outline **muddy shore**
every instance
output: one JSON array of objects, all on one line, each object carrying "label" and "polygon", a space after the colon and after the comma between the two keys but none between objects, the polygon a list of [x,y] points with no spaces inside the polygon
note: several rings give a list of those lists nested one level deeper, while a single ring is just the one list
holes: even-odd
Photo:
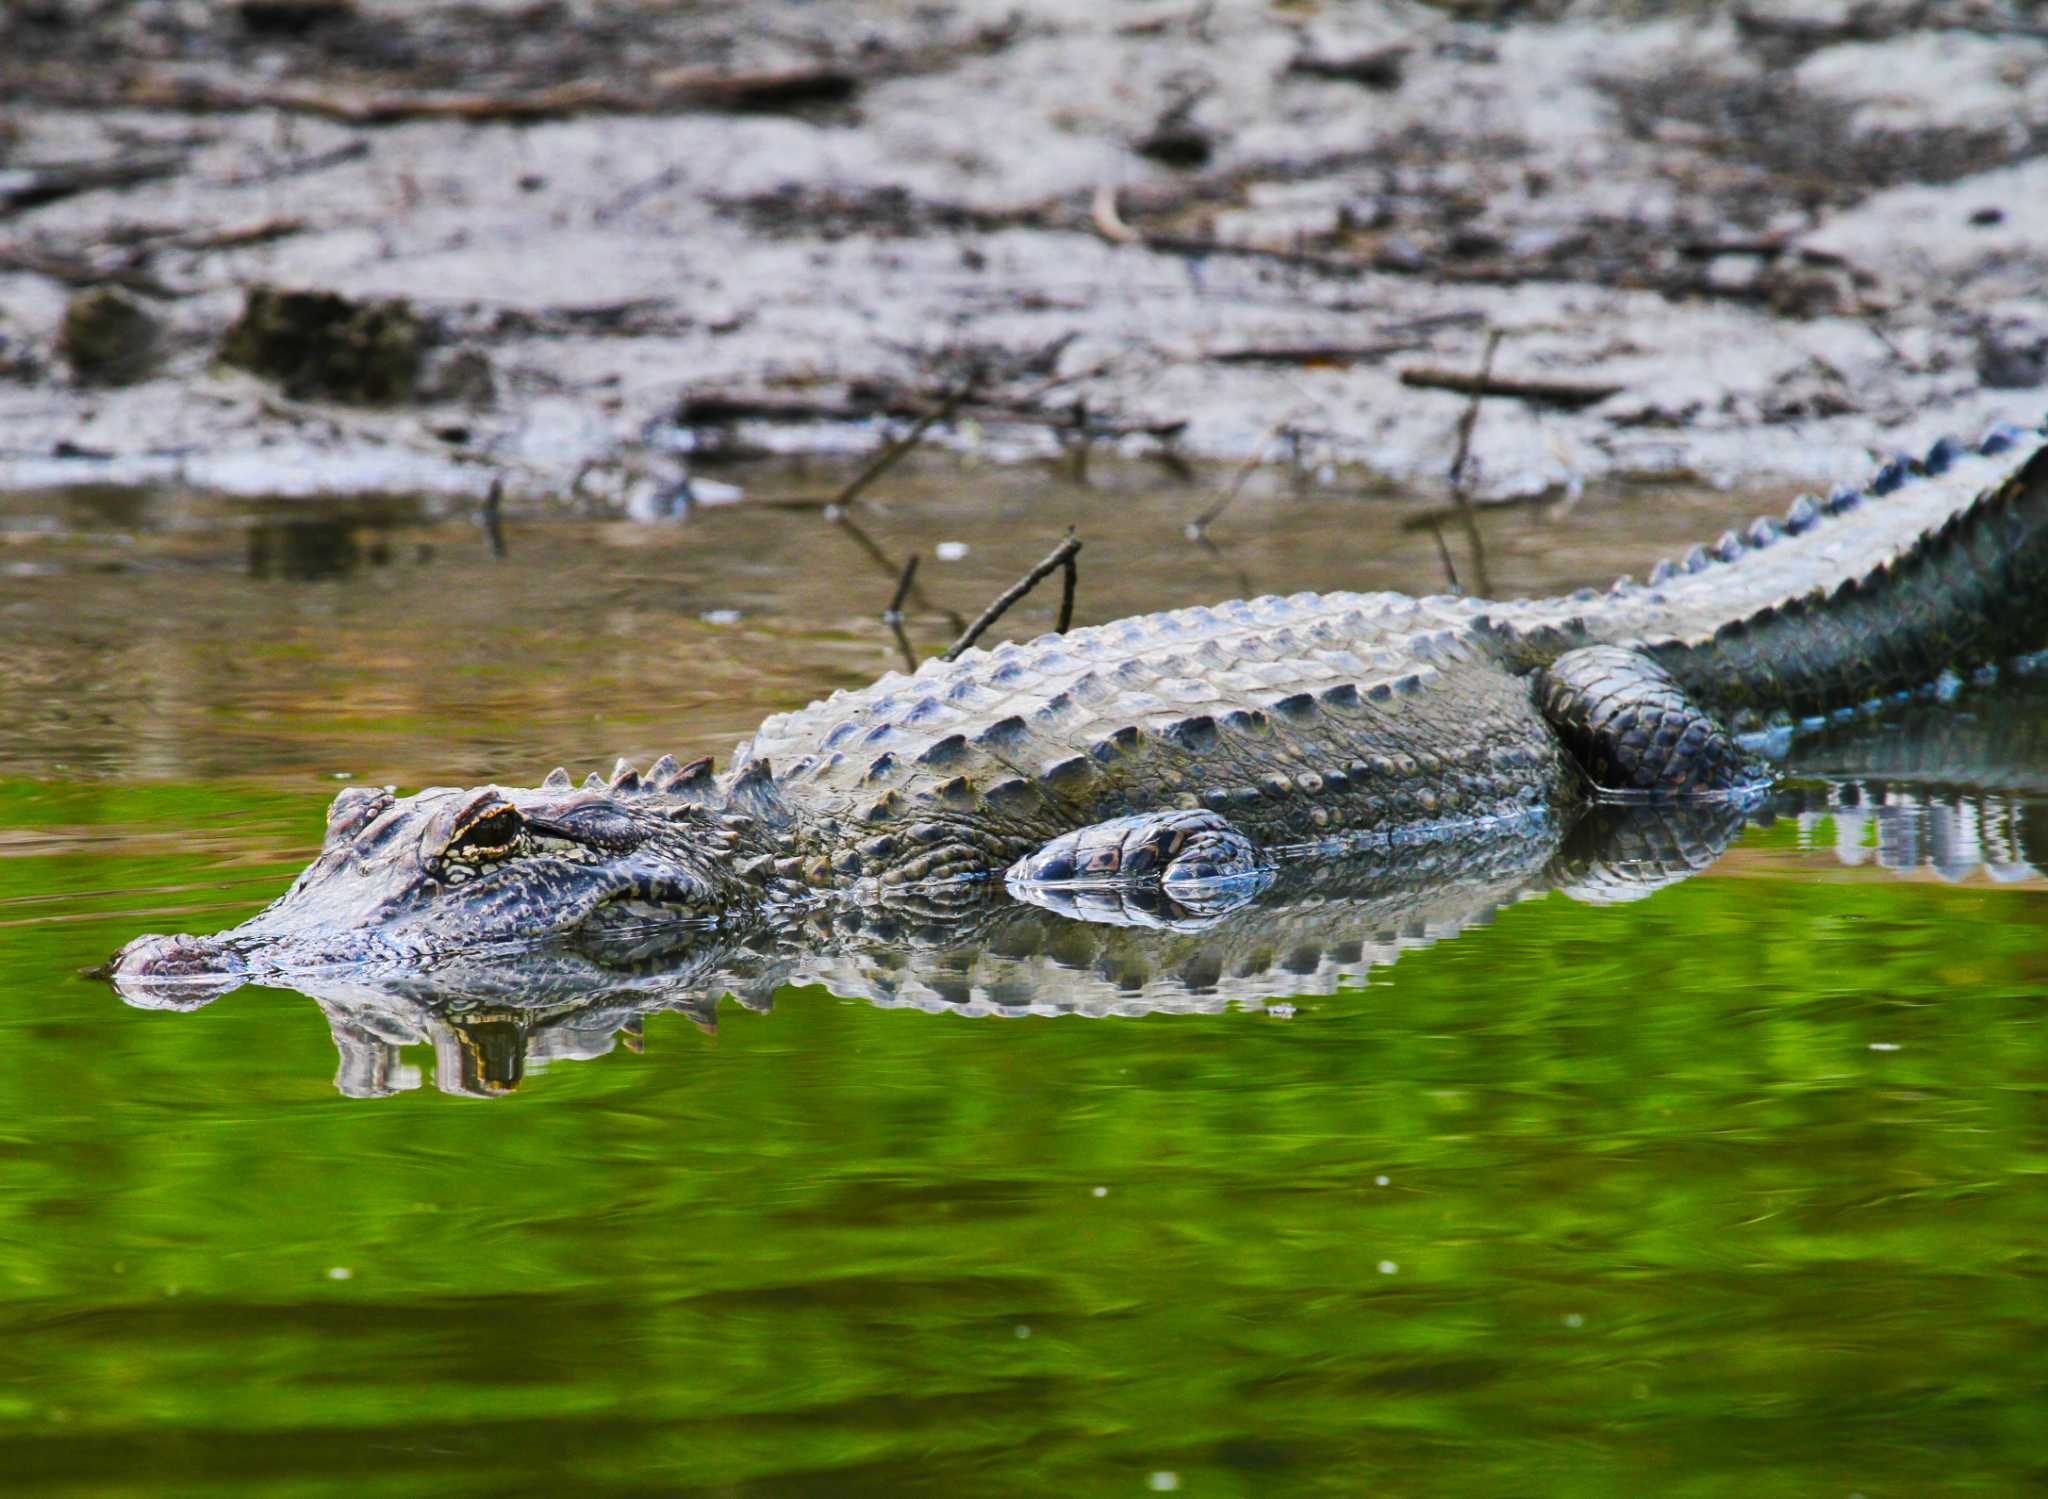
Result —
[{"label": "muddy shore", "polygon": [[[1862,474],[1873,451],[2042,415],[2048,394],[2048,22],[2032,5],[1790,2],[1672,7],[1002,3],[403,3],[399,0],[36,0],[0,16],[0,485],[161,483],[238,493],[432,492],[651,515],[751,485],[750,456],[861,449],[959,396],[931,439],[1005,460],[1092,451],[1166,463],[1285,454],[1299,466],[1441,485],[1475,377],[1489,381],[1468,470],[1477,493],[1501,497],[1624,479],[1821,484]],[[266,287],[323,294],[317,339],[255,323]]]}]

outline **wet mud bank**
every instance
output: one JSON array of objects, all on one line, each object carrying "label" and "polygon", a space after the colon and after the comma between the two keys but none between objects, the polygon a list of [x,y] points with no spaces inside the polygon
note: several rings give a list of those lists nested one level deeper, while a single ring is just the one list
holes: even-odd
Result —
[{"label": "wet mud bank", "polygon": [[264,494],[405,491],[653,515],[753,484],[752,457],[865,449],[945,407],[926,437],[998,458],[1250,459],[1441,485],[1475,398],[1466,479],[1484,497],[1633,479],[1816,484],[1862,476],[1874,451],[2042,414],[2048,396],[2048,30],[2021,4],[1600,6],[877,4],[846,14],[798,4],[400,4],[393,0],[248,0],[218,4],[39,0],[0,18],[0,488],[111,482]]}]

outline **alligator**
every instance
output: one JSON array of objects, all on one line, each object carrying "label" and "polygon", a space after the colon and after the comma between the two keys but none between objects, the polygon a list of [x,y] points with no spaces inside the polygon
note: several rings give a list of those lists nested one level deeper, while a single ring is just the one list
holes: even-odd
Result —
[{"label": "alligator", "polygon": [[[1174,1016],[1232,1011],[1281,1017],[1377,982],[1408,955],[1490,924],[1501,909],[1554,892],[1599,906],[1640,899],[1707,869],[1748,824],[1795,821],[1812,861],[1831,839],[1841,862],[1951,879],[2036,880],[2048,856],[2048,746],[2040,741],[2048,684],[2035,679],[2000,689],[1997,714],[1928,716],[1922,724],[1841,725],[1793,754],[1789,780],[1756,807],[1731,801],[1595,804],[1573,819],[1524,819],[1500,828],[1471,828],[1419,844],[1365,846],[1335,857],[1284,861],[1257,899],[1241,909],[1146,922],[1100,919],[1110,889],[1050,890],[1041,904],[1014,900],[993,880],[947,887],[965,899],[934,904],[939,887],[900,887],[862,906],[807,906],[798,919],[741,930],[671,924],[505,954],[460,952],[417,970],[324,969],[265,979],[299,990],[323,1011],[340,1058],[334,1086],[351,1098],[387,1097],[425,1082],[404,1048],[429,1045],[439,1091],[488,1098],[515,1092],[532,1069],[643,1047],[649,1016],[676,1013],[715,1033],[724,1002],[764,1015],[791,986],[817,986],[839,999],[963,1018]],[[128,1005],[160,1011],[197,1011],[248,980],[242,973],[211,983],[123,974],[114,983]],[[1813,763],[1868,763],[1883,777],[1814,780]],[[2020,794],[1971,790],[1988,769]]]},{"label": "alligator", "polygon": [[559,768],[533,788],[345,789],[330,806],[323,850],[274,905],[214,937],[139,937],[112,960],[117,976],[200,977],[333,966],[416,967],[464,950],[578,938],[687,918],[734,921],[768,910],[999,876],[1020,895],[1098,883],[1148,891],[1182,911],[1241,904],[1289,851],[1367,845],[1414,848],[1479,829],[1559,818],[1599,797],[1690,798],[1734,795],[1770,782],[1752,736],[1807,724],[1979,672],[2048,644],[2048,429],[1997,428],[1972,445],[1945,438],[1919,458],[1894,457],[1863,487],[1812,497],[1606,590],[1535,601],[1307,593],[1177,609],[940,659],[767,720],[718,773],[708,759],[573,780]]},{"label": "alligator", "polygon": [[[1150,920],[1071,920],[1109,891],[1072,889],[1049,892],[1043,904],[1015,900],[994,880],[893,888],[856,907],[808,906],[795,918],[739,930],[675,924],[623,927],[510,955],[489,951],[448,954],[427,968],[370,970],[355,965],[276,977],[313,999],[326,1014],[341,1060],[335,1085],[351,1097],[379,1097],[416,1084],[400,1048],[432,1044],[439,1090],[490,1097],[514,1090],[531,1060],[591,1057],[610,1050],[614,1033],[637,1035],[649,1014],[674,1011],[713,1031],[721,999],[764,1014],[789,985],[817,985],[842,998],[968,1016],[1123,1016],[1270,1009],[1277,996],[1322,996],[1362,982],[1407,954],[1456,937],[1511,904],[1555,890],[1594,904],[1641,897],[1709,866],[1754,810],[1721,803],[1600,807],[1571,822],[1522,818],[1503,828],[1467,828],[1415,846],[1365,846],[1335,857],[1286,861],[1248,907]],[[244,974],[215,981],[122,974],[114,982],[123,1000],[140,1009],[195,1011],[241,984]]]}]

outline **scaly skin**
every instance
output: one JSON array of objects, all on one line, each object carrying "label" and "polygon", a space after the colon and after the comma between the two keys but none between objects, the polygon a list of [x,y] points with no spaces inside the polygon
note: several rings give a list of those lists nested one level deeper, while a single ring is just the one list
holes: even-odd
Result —
[{"label": "scaly skin", "polygon": [[140,976],[359,963],[408,964],[483,945],[595,932],[655,916],[728,913],[1000,871],[1063,835],[1132,814],[1208,811],[1262,851],[1321,840],[1406,841],[1567,808],[1599,785],[1664,791],[1732,785],[1751,772],[1728,732],[1843,710],[2048,645],[2048,441],[2007,430],[1971,451],[1943,442],[1921,464],[1888,464],[1865,494],[1797,501],[1783,523],[1767,521],[1602,594],[1506,603],[1440,596],[1301,594],[1159,613],[934,662],[765,722],[723,775],[670,762],[576,787],[559,771],[534,788],[433,789],[402,800],[359,790],[336,799],[325,851],[274,906],[221,939],[141,938],[116,958],[117,971]]},{"label": "scaly skin", "polygon": [[[1705,867],[1746,821],[1740,806],[1718,805],[1602,807],[1567,830],[1551,820],[1522,820],[1504,829],[1475,829],[1413,848],[1367,850],[1284,865],[1255,906],[1221,916],[1163,920],[1156,899],[1127,907],[1115,921],[1072,922],[1064,911],[1012,900],[990,881],[890,891],[860,908],[810,908],[794,919],[709,931],[670,926],[500,957],[457,954],[424,969],[370,972],[359,966],[285,977],[325,1010],[341,1059],[336,1086],[352,1096],[381,1096],[408,1085],[399,1047],[431,1042],[440,1089],[489,1096],[516,1088],[529,1060],[594,1056],[611,1049],[613,1034],[659,1011],[679,1011],[710,1028],[722,997],[764,1012],[782,987],[816,984],[841,997],[967,1015],[1136,1015],[1258,1007],[1275,995],[1330,994],[1533,895],[1554,889],[1596,901],[1635,898]],[[128,1004],[155,1009],[195,1010],[240,984],[242,975],[207,984],[122,973],[115,985]],[[1068,899],[1106,899],[1110,892],[1063,892]]]},{"label": "scaly skin", "polygon": [[[457,954],[424,968],[372,972],[361,965],[274,978],[310,997],[324,1013],[341,1058],[334,1084],[353,1097],[384,1096],[419,1083],[400,1048],[430,1044],[438,1089],[491,1097],[516,1089],[532,1063],[591,1058],[612,1051],[621,1031],[633,1045],[650,1014],[675,1011],[712,1030],[722,999],[767,1012],[785,986],[818,986],[840,998],[959,1017],[1106,1017],[1265,1009],[1276,999],[1361,991],[1407,953],[1458,937],[1508,905],[1551,891],[1596,904],[1638,899],[1709,866],[1753,816],[1831,820],[1842,860],[1952,878],[2037,878],[2034,862],[2048,859],[2048,833],[2025,803],[1955,791],[1944,780],[2020,759],[2039,783],[2044,757],[2000,732],[2007,721],[1950,715],[1921,746],[1914,735],[1865,730],[1850,737],[1890,763],[1900,749],[1933,780],[1910,794],[1853,783],[1781,788],[1755,813],[1729,802],[1593,806],[1570,822],[1530,819],[1419,844],[1283,863],[1254,905],[1219,916],[1171,919],[1155,890],[1048,891],[1043,905],[1011,900],[991,881],[890,892],[864,906],[818,906],[739,928],[695,930],[676,924],[501,956]],[[115,979],[120,997],[139,1008],[195,1010],[240,984],[242,975],[207,983],[122,974]]]}]

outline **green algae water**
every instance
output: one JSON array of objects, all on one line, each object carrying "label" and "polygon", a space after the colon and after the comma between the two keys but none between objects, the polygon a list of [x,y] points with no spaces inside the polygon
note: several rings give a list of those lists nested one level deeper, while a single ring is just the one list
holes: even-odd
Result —
[{"label": "green algae water", "polygon": [[[752,1004],[519,1036],[491,1017],[399,1046],[371,1090],[337,1052],[337,1017],[303,994],[247,987],[186,1013],[131,1008],[82,973],[136,933],[227,926],[277,895],[318,843],[323,807],[342,784],[531,781],[550,767],[724,751],[763,715],[886,670],[898,648],[878,618],[894,577],[816,514],[732,508],[664,528],[561,521],[514,524],[502,563],[464,519],[387,501],[306,522],[290,507],[81,495],[0,501],[0,1483],[24,1494],[1129,1494],[2014,1495],[2048,1484],[2048,882],[2048,691],[2008,681],[1795,751],[1802,810],[1760,820],[1698,876],[1605,904],[1552,892],[1410,945],[1354,982],[1308,986],[1276,951],[1260,1007],[1015,1019],[786,986]],[[907,485],[862,523],[890,559],[926,554],[910,645],[928,652],[1074,520],[1082,527],[1082,621],[1254,589],[1439,586],[1433,543],[1398,530],[1399,506],[1337,497],[1248,496],[1214,555],[1180,544],[1175,519],[1203,498],[1162,484],[1083,492],[1024,475],[938,474]],[[1725,522],[1729,500],[1594,495],[1566,519],[1490,518],[1495,586],[1517,592],[1593,581]],[[1003,629],[1037,634],[1055,603],[1033,597]]]}]

